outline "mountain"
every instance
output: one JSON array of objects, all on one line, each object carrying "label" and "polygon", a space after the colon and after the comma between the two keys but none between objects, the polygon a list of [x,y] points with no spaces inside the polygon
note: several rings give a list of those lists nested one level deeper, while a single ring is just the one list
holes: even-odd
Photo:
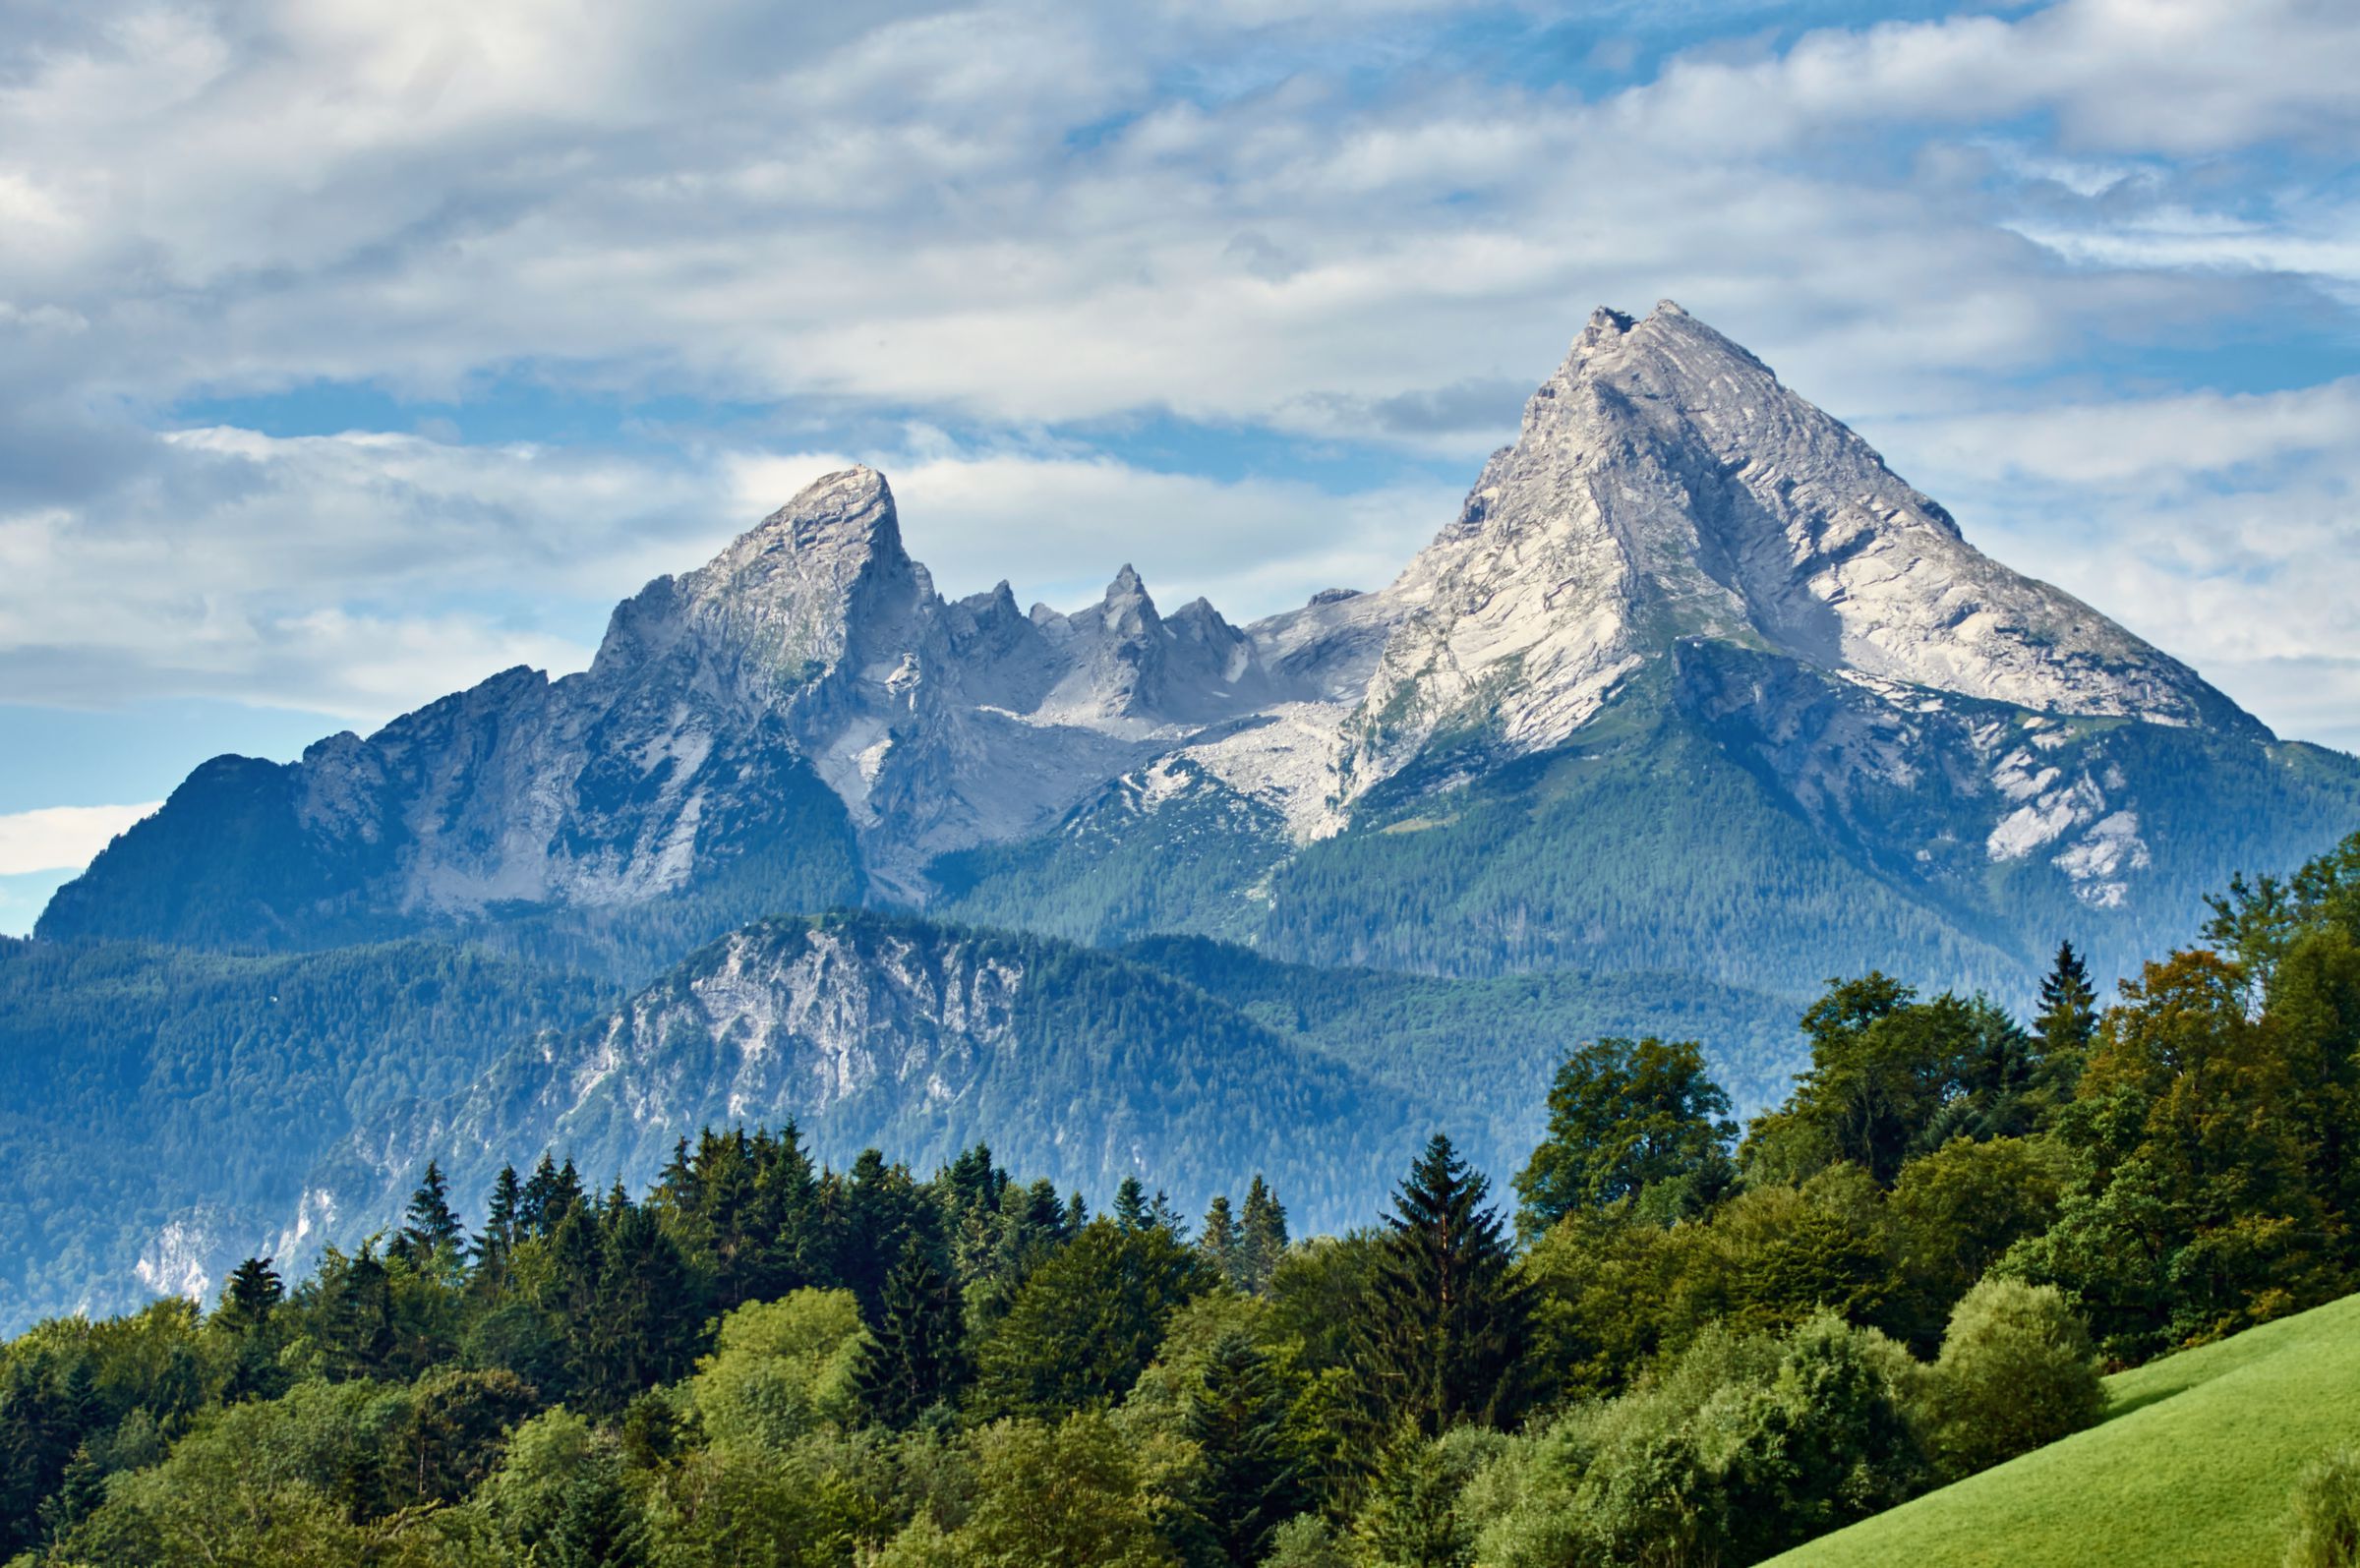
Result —
[{"label": "mountain", "polygon": [[1093,607],[1021,611],[1007,585],[952,602],[905,552],[888,484],[865,467],[824,477],[699,570],[655,582],[618,609],[591,669],[553,682],[519,668],[361,736],[327,738],[291,766],[216,758],[56,896],[38,932],[270,949],[466,930],[637,979],[750,917],[862,901],[1102,942],[1188,931],[1243,942],[1282,958],[1473,975],[1561,967],[1682,971],[1790,994],[1870,961],[2019,996],[2057,936],[2071,934],[2110,972],[2193,929],[2203,893],[2238,869],[2290,866],[2360,819],[2360,763],[2277,738],[2193,671],[2075,599],[1977,552],[1951,516],[1742,349],[1668,301],[1643,319],[1598,311],[1449,525],[1385,589],[1324,592],[1299,610],[1238,627],[1201,600],[1165,615],[1127,565]]},{"label": "mountain", "polygon": [[428,1158],[437,1158],[469,1200],[487,1190],[500,1165],[555,1150],[599,1184],[618,1174],[629,1188],[653,1180],[680,1138],[707,1125],[796,1125],[813,1153],[843,1166],[871,1146],[927,1173],[975,1142],[989,1142],[997,1159],[1105,1201],[1126,1175],[1165,1187],[1189,1211],[1266,1172],[1305,1221],[1334,1227],[1353,1222],[1430,1130],[1435,1110],[1250,1017],[1195,986],[1118,955],[1028,935],[971,930],[862,912],[760,921],[701,950],[611,1013],[569,1033],[543,1036],[511,1051],[470,1087],[361,1128],[316,1176],[298,1230],[349,1228],[353,1216],[394,1217]]},{"label": "mountain", "polygon": [[349,1247],[395,1220],[427,1158],[443,1159],[463,1214],[480,1220],[484,1183],[501,1162],[572,1152],[592,1180],[651,1178],[677,1139],[706,1126],[796,1120],[817,1153],[844,1166],[870,1143],[923,1171],[974,1139],[1102,1205],[1132,1173],[1191,1205],[1261,1171],[1278,1179],[1299,1225],[1363,1223],[1414,1141],[1446,1126],[1480,1166],[1505,1181],[1539,1135],[1549,1075],[1570,1040],[1654,1030],[1708,1041],[1713,1070],[1748,1109],[1784,1093],[1796,1010],[1783,1000],[1674,976],[1529,975],[1480,981],[1304,968],[1198,938],[1161,938],[1119,953],[867,913],[759,922],[707,947],[626,1001],[610,982],[423,939],[291,955],[224,955],[127,942],[0,942],[0,1141],[13,1182],[0,1203],[0,1334],[53,1313],[127,1310],[156,1294],[210,1294],[242,1257],[270,1253],[295,1266],[329,1240]]},{"label": "mountain", "polygon": [[460,1090],[520,1039],[576,1023],[615,1003],[612,985],[418,940],[295,956],[218,955],[124,943],[56,944],[0,940],[0,1145],[9,1179],[0,1194],[0,1331],[13,1332],[40,1315],[124,1310],[157,1294],[209,1294],[238,1260],[267,1243],[300,1201],[307,1173],[338,1138],[404,1104]]},{"label": "mountain", "polygon": [[464,1202],[473,1203],[502,1164],[570,1156],[589,1180],[652,1181],[679,1139],[706,1126],[796,1124],[814,1153],[843,1167],[868,1146],[927,1173],[978,1140],[1009,1166],[1045,1176],[1102,1206],[1127,1175],[1166,1190],[1191,1215],[1263,1173],[1313,1232],[1362,1223],[1406,1157],[1437,1127],[1449,1126],[1472,1161],[1504,1183],[1539,1137],[1549,1075],[1571,1039],[1661,1030],[1711,1040],[1711,1065],[1750,1108],[1783,1093],[1795,1020],[1785,1003],[1670,975],[1594,980],[1568,974],[1477,982],[1304,969],[1198,938],[1159,939],[1122,952],[867,912],[761,920],[699,951],[608,1014],[571,1031],[523,1040],[463,1090],[409,1102],[358,1128],[318,1166],[281,1249],[306,1237],[356,1237],[394,1221],[427,1159],[439,1159]]}]

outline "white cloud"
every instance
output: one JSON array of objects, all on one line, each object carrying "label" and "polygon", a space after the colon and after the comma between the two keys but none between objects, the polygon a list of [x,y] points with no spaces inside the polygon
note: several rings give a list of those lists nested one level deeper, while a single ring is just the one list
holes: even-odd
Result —
[{"label": "white cloud", "polygon": [[[517,362],[557,362],[588,384],[684,386],[750,398],[825,396],[1020,421],[1084,419],[1161,405],[1206,418],[1304,422],[1302,408],[1431,392],[1479,377],[1537,378],[1592,304],[1676,296],[1829,386],[2034,363],[2079,329],[2160,330],[2220,301],[2217,289],[2094,288],[2054,270],[1973,187],[1926,168],[1899,178],[1862,154],[1901,126],[1956,129],[2042,109],[2060,115],[2068,145],[2222,151],[2263,136],[2330,138],[2355,116],[2345,72],[2360,27],[2333,7],[2071,0],[2033,14],[1815,31],[1781,55],[1677,60],[1657,81],[1591,104],[1409,59],[1383,93],[1358,93],[1296,43],[1282,75],[1225,94],[1174,92],[1171,83],[1261,47],[1276,12],[1344,51],[1361,20],[1266,5],[1116,15],[1022,4],[891,16],[856,32],[710,0],[689,9],[613,6],[586,29],[565,5],[347,7],[256,12],[239,27],[201,11],[145,12],[37,58],[0,97],[0,145],[30,148],[0,176],[63,235],[0,258],[0,299],[53,303],[92,323],[74,352],[82,378],[133,396],[363,377],[446,394]],[[2027,166],[2078,167],[2036,146],[2014,154]]]},{"label": "white cloud", "polygon": [[[87,5],[0,46],[0,680],[48,701],[198,691],[374,717],[506,663],[578,664],[608,603],[649,576],[691,563],[792,488],[790,451],[856,450],[892,473],[913,547],[951,592],[1005,577],[1067,604],[1132,558],[1164,599],[1203,592],[1240,618],[1331,583],[1381,581],[1452,511],[1456,486],[1400,485],[1336,496],[1294,482],[1150,472],[1080,444],[1076,424],[1170,411],[1206,426],[1478,460],[1594,305],[1675,297],[1758,351],[1807,395],[1910,447],[1912,475],[2109,610],[2212,616],[2240,590],[2273,637],[2251,647],[2202,624],[2146,628],[2211,667],[2324,670],[2360,642],[2330,597],[2351,556],[2329,457],[2354,394],[2078,404],[2055,418],[1987,412],[2082,356],[2197,340],[2352,287],[2354,204],[2344,185],[2274,161],[2339,162],[2359,120],[2360,11],[2302,0],[2091,0],[1694,49],[1633,87],[1592,98],[1486,75],[1406,5],[1232,0],[1121,10],[1009,3],[780,9],[738,0],[603,5],[595,27],[570,0],[239,7]],[[440,397],[690,393],[788,409],[766,427],[489,445],[369,432],[283,439],[218,427],[156,440],[135,427],[193,395],[299,389],[318,379]],[[913,418],[967,433],[949,446],[886,434]]]},{"label": "white cloud", "polygon": [[0,877],[46,871],[77,869],[84,866],[120,834],[161,806],[161,800],[133,805],[57,806],[0,815]]},{"label": "white cloud", "polygon": [[2019,568],[2057,583],[2184,660],[2283,734],[2360,751],[2360,604],[2343,588],[2360,574],[2360,377],[2288,392],[2228,396],[2210,391],[1899,422],[1871,432],[1903,472],[1950,504],[1975,542]]}]

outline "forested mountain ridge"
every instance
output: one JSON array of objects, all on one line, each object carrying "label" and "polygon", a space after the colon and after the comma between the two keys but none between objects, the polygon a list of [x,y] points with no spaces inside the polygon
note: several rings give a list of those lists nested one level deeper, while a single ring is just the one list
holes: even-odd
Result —
[{"label": "forested mountain ridge", "polygon": [[239,1255],[269,1244],[298,1205],[306,1173],[333,1140],[416,1097],[447,1094],[470,1082],[507,1048],[541,1029],[571,1026],[615,1000],[607,982],[417,940],[312,955],[230,956],[123,943],[0,942],[0,1137],[9,1179],[0,1185],[0,1322],[20,1325],[45,1313],[118,1310],[156,1295],[210,1294]]},{"label": "forested mountain ridge", "polygon": [[1200,1203],[1217,1187],[1242,1184],[1256,1162],[1286,1176],[1311,1211],[1341,1217],[1375,1186],[1437,1112],[1255,1022],[1203,991],[1117,956],[1037,937],[932,925],[865,912],[759,921],[700,950],[606,1016],[509,1052],[464,1091],[358,1131],[306,1200],[343,1218],[335,1234],[359,1234],[396,1214],[418,1167],[430,1157],[470,1187],[550,1150],[598,1180],[652,1181],[679,1138],[720,1118],[799,1130],[817,1157],[844,1163],[868,1146],[928,1166],[978,1140],[1025,1153],[1029,1168],[1100,1197],[1145,1169],[1169,1173],[1180,1200]]},{"label": "forested mountain ridge", "polygon": [[392,1107],[354,1133],[308,1181],[304,1213],[287,1234],[352,1243],[395,1218],[417,1168],[432,1158],[463,1188],[488,1182],[502,1164],[566,1157],[596,1180],[652,1181],[680,1136],[724,1119],[797,1129],[815,1157],[842,1165],[869,1146],[922,1168],[982,1139],[1068,1191],[1104,1202],[1124,1180],[1155,1176],[1190,1210],[1260,1172],[1286,1185],[1302,1225],[1348,1225],[1391,1167],[1432,1128],[1451,1124],[1476,1166],[1504,1178],[1536,1134],[1539,1098],[1567,1039],[1671,1027],[1707,1037],[1753,1106],[1782,1094],[1796,1048],[1792,1009],[1781,1001],[1666,976],[1597,981],[1563,975],[1475,983],[1277,965],[1244,951],[1187,938],[1107,953],[1040,937],[856,912],[756,922],[699,951],[614,1011],[568,1033],[523,1041],[457,1093]]},{"label": "forested mountain ridge", "polygon": [[554,682],[515,669],[361,736],[333,736],[289,767],[220,758],[59,893],[40,931],[271,948],[503,925],[635,982],[747,918],[863,900],[1102,942],[1185,930],[1247,943],[1285,958],[1474,975],[1553,967],[1682,970],[1798,996],[1897,928],[1914,968],[2022,996],[2067,920],[2108,977],[2201,919],[2200,891],[2243,867],[2291,864],[2327,845],[2360,808],[2360,763],[2275,737],[2191,670],[2078,601],[1980,554],[1944,510],[1745,351],[1668,302],[1643,319],[1599,311],[1450,524],[1386,588],[1329,594],[1241,628],[1201,601],[1165,615],[1127,566],[1092,607],[1021,610],[1007,586],[952,602],[906,552],[886,481],[866,468],[826,476],[698,570],[657,581],[618,608],[592,668]]}]

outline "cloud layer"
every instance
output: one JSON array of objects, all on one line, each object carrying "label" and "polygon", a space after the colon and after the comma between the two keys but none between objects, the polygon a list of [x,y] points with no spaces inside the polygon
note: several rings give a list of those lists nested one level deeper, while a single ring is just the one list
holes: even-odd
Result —
[{"label": "cloud layer", "polygon": [[161,801],[133,805],[65,806],[0,815],[0,878],[46,871],[79,869],[89,861],[117,836],[160,807]]},{"label": "cloud layer", "polygon": [[1788,28],[1760,7],[906,4],[794,11],[734,1],[102,4],[37,9],[0,49],[0,682],[23,700],[100,705],[161,695],[217,695],[375,720],[511,663],[577,665],[614,598],[701,556],[842,452],[889,468],[914,549],[953,592],[1010,576],[1021,594],[1070,604],[1133,559],[1164,598],[1206,593],[1242,618],[1330,584],[1381,581],[1436,526],[1592,306],[1680,298],[1867,434],[1999,554],[2069,587],[2208,670],[2280,728],[2360,745],[2360,627],[2335,585],[2360,575],[2352,508],[2360,211],[2343,151],[2360,132],[2360,12],[2307,0],[2069,0],[2030,10]]}]

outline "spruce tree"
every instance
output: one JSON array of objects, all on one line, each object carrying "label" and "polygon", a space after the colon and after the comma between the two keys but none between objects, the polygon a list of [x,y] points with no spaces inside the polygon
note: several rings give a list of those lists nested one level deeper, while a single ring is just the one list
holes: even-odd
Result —
[{"label": "spruce tree", "polygon": [[523,1199],[521,1184],[512,1165],[503,1165],[488,1197],[486,1224],[476,1239],[474,1250],[478,1263],[497,1278],[501,1275],[518,1241]]},{"label": "spruce tree", "polygon": [[1217,1194],[1210,1201],[1197,1246],[1209,1265],[1222,1281],[1233,1288],[1242,1289],[1245,1276],[1244,1239],[1233,1216],[1230,1200],[1226,1194]]},{"label": "spruce tree", "polygon": [[271,1257],[249,1257],[234,1269],[225,1286],[215,1319],[242,1333],[262,1326],[283,1298],[284,1290],[280,1276],[271,1268]]},{"label": "spruce tree", "polygon": [[1273,1529],[1307,1505],[1300,1454],[1287,1425],[1290,1401],[1273,1368],[1244,1332],[1230,1331],[1211,1346],[1201,1387],[1191,1394],[1182,1429],[1202,1455],[1197,1504],[1216,1546],[1226,1561],[1244,1568],[1262,1560]]},{"label": "spruce tree", "polygon": [[552,1205],[556,1197],[559,1180],[554,1160],[544,1151],[535,1167],[533,1174],[523,1187],[517,1210],[517,1225],[521,1237],[546,1238],[553,1234],[558,1216],[552,1213]]},{"label": "spruce tree", "polygon": [[520,1236],[552,1238],[567,1213],[583,1201],[584,1191],[570,1155],[560,1169],[545,1151],[524,1187],[517,1217]]},{"label": "spruce tree", "polygon": [[1242,1216],[1241,1245],[1244,1288],[1258,1294],[1266,1292],[1290,1241],[1285,1209],[1259,1172],[1252,1179]]},{"label": "spruce tree", "polygon": [[447,1183],[436,1161],[430,1159],[420,1185],[409,1200],[405,1224],[398,1238],[404,1252],[419,1260],[440,1254],[456,1258],[465,1242],[465,1231],[449,1204]]},{"label": "spruce tree", "polygon": [[1177,1241],[1186,1243],[1188,1226],[1184,1216],[1163,1190],[1157,1189],[1149,1205],[1146,1218],[1149,1225],[1165,1230]]},{"label": "spruce tree", "polygon": [[825,1264],[817,1176],[801,1145],[797,1127],[791,1119],[777,1135],[756,1137],[752,1150],[756,1173],[750,1210],[745,1222],[752,1253],[744,1266],[742,1288],[748,1300],[773,1300],[812,1281]]},{"label": "spruce tree", "polygon": [[2060,944],[2050,971],[2041,983],[2039,993],[2040,1011],[2035,1022],[2040,1042],[2044,1073],[2055,1089],[2069,1093],[2094,1036],[2097,1017],[2096,998],[2083,959],[2068,940]]},{"label": "spruce tree", "polygon": [[395,1342],[389,1278],[371,1241],[349,1259],[333,1259],[323,1271],[324,1306],[320,1335],[326,1371],[332,1381],[378,1376],[387,1368]]},{"label": "spruce tree", "polygon": [[956,1282],[938,1265],[929,1247],[909,1246],[889,1275],[880,1314],[856,1371],[856,1390],[863,1407],[880,1423],[896,1430],[909,1426],[930,1407],[953,1399],[966,1380],[963,1305]]},{"label": "spruce tree", "polygon": [[92,1458],[87,1446],[77,1448],[61,1476],[56,1489],[39,1506],[39,1517],[43,1531],[53,1546],[105,1501],[105,1472]]},{"label": "spruce tree", "polygon": [[701,1309],[693,1297],[690,1274],[676,1245],[651,1210],[625,1203],[606,1226],[595,1292],[581,1353],[582,1377],[589,1407],[607,1414],[619,1413],[646,1387],[676,1378],[687,1369]]},{"label": "spruce tree", "polygon": [[1118,1187],[1112,1212],[1117,1225],[1126,1232],[1134,1232],[1145,1228],[1150,1222],[1148,1202],[1144,1185],[1136,1175],[1127,1175]]},{"label": "spruce tree", "polygon": [[[575,1387],[589,1387],[595,1382],[598,1359],[593,1345],[599,1303],[599,1288],[605,1257],[598,1221],[578,1205],[566,1210],[550,1239],[551,1268],[542,1286],[541,1305],[558,1318],[565,1375]],[[564,1398],[564,1390],[543,1390]]]},{"label": "spruce tree", "polygon": [[1522,1365],[1529,1329],[1528,1288],[1511,1273],[1511,1255],[1499,1214],[1484,1204],[1489,1183],[1457,1156],[1446,1135],[1435,1134],[1398,1191],[1381,1242],[1372,1296],[1359,1330],[1363,1414],[1379,1433],[1403,1427],[1433,1436],[1465,1420],[1499,1426],[1513,1418],[1522,1404]]}]

